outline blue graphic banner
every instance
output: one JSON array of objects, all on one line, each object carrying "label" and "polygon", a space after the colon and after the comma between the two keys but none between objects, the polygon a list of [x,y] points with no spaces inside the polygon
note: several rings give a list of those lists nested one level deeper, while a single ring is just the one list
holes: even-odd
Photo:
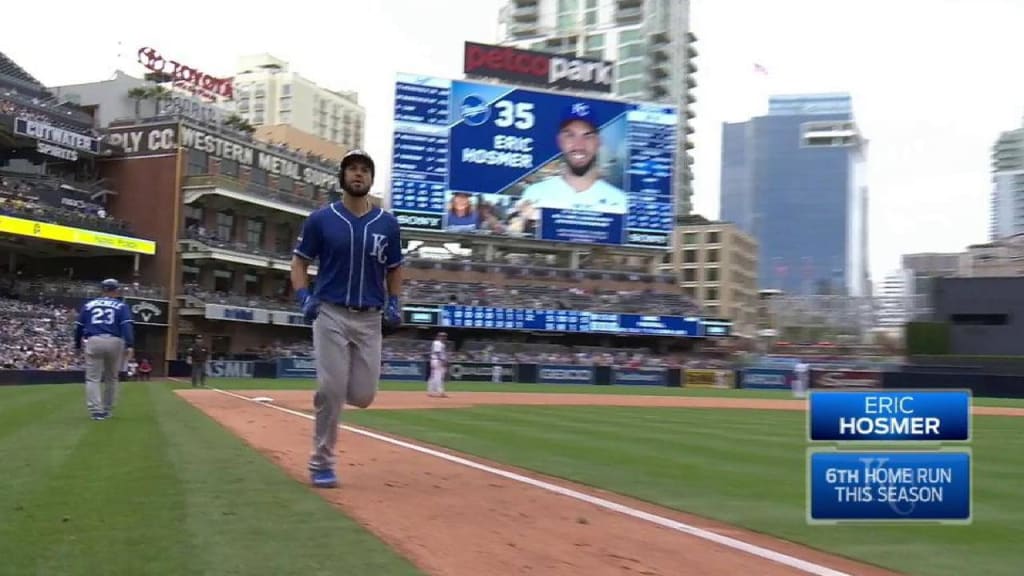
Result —
[{"label": "blue graphic banner", "polygon": [[316,367],[314,358],[304,357],[289,357],[277,359],[277,364],[276,368],[277,378],[316,378]]},{"label": "blue graphic banner", "polygon": [[400,74],[396,86],[391,187],[392,208],[403,227],[521,237],[575,243],[642,246],[662,249],[669,246],[674,219],[673,186],[678,108],[661,104],[629,102],[494,84]]},{"label": "blue graphic banner", "polygon": [[967,451],[919,452],[845,452],[811,452],[809,456],[807,497],[809,523],[869,522],[970,522],[972,517],[972,483],[971,454]]},{"label": "blue graphic banner", "polygon": [[223,360],[213,360],[206,363],[206,376],[211,377],[236,378],[253,378],[255,370],[255,361]]},{"label": "blue graphic banner", "polygon": [[756,368],[745,368],[740,373],[740,387],[751,389],[790,389],[792,380],[795,376],[794,371],[782,369]]},{"label": "blue graphic banner", "polygon": [[612,385],[636,385],[667,386],[667,370],[662,368],[635,368],[615,367],[612,371]]},{"label": "blue graphic banner", "polygon": [[595,373],[593,366],[571,365],[540,365],[538,368],[538,383],[543,384],[593,384]]},{"label": "blue graphic banner", "polygon": [[811,441],[969,441],[971,432],[971,393],[965,390],[929,390],[893,391],[811,391],[809,402],[809,437]]}]

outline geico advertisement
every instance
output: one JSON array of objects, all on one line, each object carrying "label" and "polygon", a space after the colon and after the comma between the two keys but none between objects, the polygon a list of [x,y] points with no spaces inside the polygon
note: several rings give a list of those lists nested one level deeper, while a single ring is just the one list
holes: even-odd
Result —
[{"label": "geico advertisement", "polygon": [[492,84],[404,75],[397,81],[391,191],[392,208],[403,226],[470,234],[528,237],[553,241],[666,247],[674,222],[673,186],[678,109],[666,105],[622,102]]},{"label": "geico advertisement", "polygon": [[557,365],[541,365],[538,371],[538,382],[545,384],[592,384],[593,382],[595,373],[593,367],[570,365],[561,366]]},{"label": "geico advertisement", "polygon": [[449,366],[447,377],[452,380],[483,381],[493,381],[496,367],[500,372],[500,377],[502,382],[513,382],[517,380],[518,376],[518,366],[513,364],[466,363],[454,363]]}]

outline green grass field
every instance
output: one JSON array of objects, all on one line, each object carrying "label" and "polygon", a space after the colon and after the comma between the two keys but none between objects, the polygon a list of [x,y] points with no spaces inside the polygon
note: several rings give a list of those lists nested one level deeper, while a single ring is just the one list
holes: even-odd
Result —
[{"label": "green grass field", "polygon": [[[0,388],[0,460],[4,471],[0,502],[0,574],[328,574],[345,565],[354,574],[417,574],[416,570],[309,490],[170,392],[181,383],[126,384],[118,419],[97,423],[85,419],[81,385]],[[1024,510],[1015,490],[1024,475],[1024,418],[975,417],[974,525],[958,527],[809,527],[804,523],[805,415],[800,412],[659,408],[483,406],[456,410],[348,411],[347,421],[603,488],[774,535],[861,560],[917,575],[1017,575],[1024,564]],[[456,384],[448,390],[748,396],[787,398],[785,391],[695,390],[635,387]],[[219,388],[312,389],[312,381],[212,381]],[[425,390],[417,383],[384,383],[383,389]],[[976,399],[976,404],[1019,405],[1023,403]],[[333,546],[322,546],[326,534]]]}]

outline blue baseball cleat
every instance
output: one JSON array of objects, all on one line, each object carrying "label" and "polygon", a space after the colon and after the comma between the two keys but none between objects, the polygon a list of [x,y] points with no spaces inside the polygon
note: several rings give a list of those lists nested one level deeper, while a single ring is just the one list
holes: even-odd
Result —
[{"label": "blue baseball cleat", "polygon": [[323,488],[332,488],[336,487],[338,483],[336,475],[333,470],[328,469],[326,470],[315,470],[311,471],[311,481],[314,487]]}]

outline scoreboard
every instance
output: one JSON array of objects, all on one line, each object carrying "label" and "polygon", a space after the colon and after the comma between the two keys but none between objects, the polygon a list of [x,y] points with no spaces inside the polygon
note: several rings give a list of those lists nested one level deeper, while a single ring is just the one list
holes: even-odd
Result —
[{"label": "scoreboard", "polygon": [[629,314],[572,310],[554,310],[451,305],[439,306],[439,326],[458,328],[476,328],[506,330],[544,331],[574,333],[599,333],[699,337],[704,336],[701,320],[695,317]]}]

